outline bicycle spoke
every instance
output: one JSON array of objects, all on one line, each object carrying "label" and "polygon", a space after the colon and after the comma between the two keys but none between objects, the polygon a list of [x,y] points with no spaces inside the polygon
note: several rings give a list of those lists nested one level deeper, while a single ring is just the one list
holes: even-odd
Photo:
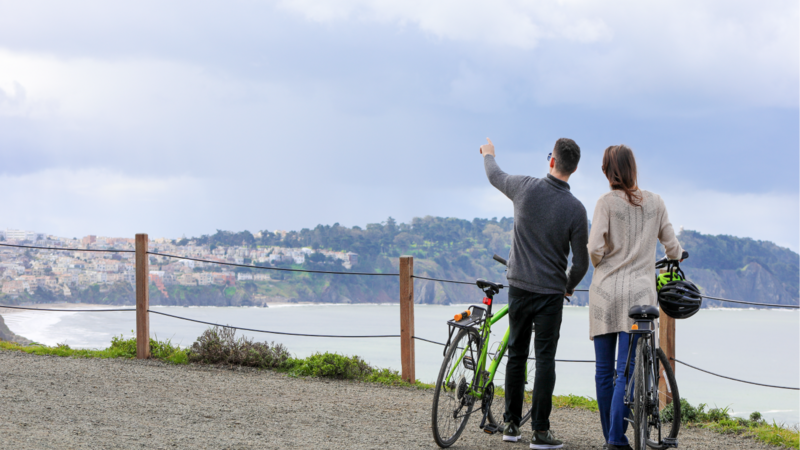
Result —
[{"label": "bicycle spoke", "polygon": [[470,391],[470,387],[475,377],[475,367],[477,363],[479,336],[473,331],[461,330],[452,343],[442,364],[435,389],[432,413],[432,426],[434,438],[438,445],[442,447],[448,447],[456,441],[462,432],[475,404],[475,400]]}]

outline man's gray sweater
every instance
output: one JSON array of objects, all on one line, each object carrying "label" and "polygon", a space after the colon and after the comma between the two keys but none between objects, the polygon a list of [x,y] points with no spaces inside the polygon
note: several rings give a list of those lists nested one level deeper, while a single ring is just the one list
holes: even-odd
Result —
[{"label": "man's gray sweater", "polygon": [[[513,241],[508,263],[507,277],[511,286],[541,294],[560,294],[572,292],[587,272],[589,260],[587,247],[588,235],[588,225],[586,211],[582,203],[571,194],[569,184],[548,174],[546,178],[536,178],[528,176],[509,175],[500,169],[492,155],[486,155],[484,159],[486,173],[491,184],[512,200],[514,207],[514,218]],[[573,253],[572,267],[567,271],[570,246]]]}]

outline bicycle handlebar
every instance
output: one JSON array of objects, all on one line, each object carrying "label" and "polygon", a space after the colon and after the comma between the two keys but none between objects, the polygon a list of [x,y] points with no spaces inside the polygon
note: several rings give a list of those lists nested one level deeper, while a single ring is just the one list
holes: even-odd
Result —
[{"label": "bicycle handlebar", "polygon": [[507,260],[503,258],[496,254],[494,254],[493,257],[494,260],[506,266],[507,266]]},{"label": "bicycle handlebar", "polygon": [[688,252],[684,250],[679,260],[673,260],[667,259],[669,258],[665,256],[665,257],[659,260],[657,260],[655,265],[656,269],[660,269],[665,267],[670,263],[679,263],[679,262],[689,258],[689,254]]}]

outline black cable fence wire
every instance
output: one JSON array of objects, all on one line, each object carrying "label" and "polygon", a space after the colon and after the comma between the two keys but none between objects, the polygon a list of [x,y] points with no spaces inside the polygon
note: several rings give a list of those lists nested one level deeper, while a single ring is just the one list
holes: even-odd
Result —
[{"label": "black cable fence wire", "polygon": [[[719,301],[744,304],[759,306],[779,308],[783,308],[800,309],[800,305],[791,305],[779,304],[763,303],[751,302],[721,298],[702,295],[704,299],[718,300]],[[475,285],[475,282],[468,282],[433,278],[413,275],[412,278],[422,279],[439,282],[471,285]],[[588,292],[588,289],[575,289],[574,292]]]},{"label": "black cable fence wire", "polygon": [[412,278],[432,281],[441,282],[451,283],[455,284],[472,285],[476,285],[476,281],[470,282],[460,281],[441,279],[427,277],[421,276],[412,275]]},{"label": "black cable fence wire", "polygon": [[[759,383],[751,382],[739,379],[721,375],[696,367],[674,358],[669,358],[672,360],[699,371],[719,377],[743,383],[754,385],[781,389],[794,390],[800,390],[800,388],[779,386]],[[585,363],[595,363],[595,360],[568,360],[556,359],[553,361],[560,362]],[[412,338],[441,346],[445,346],[445,344],[438,342],[414,336]],[[530,360],[534,360],[537,358],[527,358]],[[507,358],[507,355],[503,356]]]},{"label": "black cable fence wire", "polygon": [[305,337],[338,338],[399,338],[401,335],[324,335],[312,334],[296,333],[273,331],[255,329],[232,326],[198,320],[174,315],[152,310],[148,310],[148,312],[177,319],[198,323],[225,328],[237,329],[238,330],[283,335]]},{"label": "black cable fence wire", "polygon": [[[151,255],[214,264],[257,269],[309,273],[373,276],[399,276],[399,274],[329,271],[266,267],[207,260],[153,252],[146,252]],[[148,312],[187,321],[208,325],[247,331],[290,336],[330,338],[397,338],[401,335],[322,335],[271,331],[237,327],[192,319],[152,310],[148,310]],[[24,307],[5,305],[0,305],[0,308],[43,311],[78,312],[123,312],[136,311],[136,309],[127,308],[115,309],[61,309]],[[0,243],[0,246],[19,248],[37,249],[61,251],[78,251],[124,253],[135,253],[135,250],[91,249],[80,249],[36,246],[26,246]],[[672,360],[691,368],[714,376],[752,385],[791,390],[800,390],[800,388],[778,386],[746,381],[714,373],[694,366],[671,357]],[[786,305],[751,302],[714,297],[704,296],[704,298],[727,302],[759,306],[800,309],[799,305]],[[468,285],[473,285],[477,283],[412,275],[412,278],[441,282]],[[593,363],[595,360],[554,360],[558,362]],[[411,338],[442,346],[446,344],[415,336]],[[573,292],[588,292],[588,289],[577,289]]]},{"label": "black cable fence wire", "polygon": [[[438,342],[415,336],[412,336],[413,339],[419,340],[433,344],[439,345],[444,347],[446,344]],[[567,362],[588,363],[594,363],[594,360],[564,360],[556,359],[555,362]],[[527,358],[530,360],[535,360],[535,358]],[[507,358],[509,356],[505,355],[503,356]]]},{"label": "black cable fence wire", "polygon": [[762,303],[750,302],[739,300],[735,300],[713,297],[703,295],[702,298],[705,299],[711,299],[726,302],[736,303],[743,304],[761,306],[781,308],[785,308],[800,309],[800,305],[794,305],[772,304]]},{"label": "black cable fence wire", "polygon": [[794,387],[788,387],[772,385],[765,384],[747,381],[726,376],[714,373],[694,366],[674,358],[669,358],[672,360],[679,363],[691,368],[711,375],[730,380],[753,385],[782,389],[793,390],[800,390],[800,388]]},{"label": "black cable fence wire", "polygon": [[40,249],[44,250],[65,251],[90,252],[124,253],[135,253],[135,250],[107,249],[94,249],[74,248],[54,247],[32,246],[27,246],[11,244],[0,243],[0,246],[9,247],[31,249]]},{"label": "black cable fence wire", "polygon": [[[244,331],[257,332],[271,334],[304,337],[331,338],[398,338],[402,336],[398,335],[327,335],[283,332],[267,330],[263,330],[233,326],[198,320],[179,316],[152,310],[148,310],[148,312],[181,320],[213,326],[228,328]],[[7,305],[0,305],[0,308],[40,311],[73,312],[134,312],[137,310],[131,308],[109,309],[63,309],[23,307]],[[788,387],[765,384],[747,381],[714,373],[694,366],[674,358],[670,358],[674,361],[699,371],[722,378],[753,385],[782,389],[793,390],[800,390],[800,388]],[[595,360],[570,360],[556,359],[555,362],[584,363],[595,363]],[[444,343],[439,342],[416,336],[412,336],[413,339],[422,341],[441,346],[445,346]],[[528,358],[532,361],[536,358]]]},{"label": "black cable fence wire", "polygon": [[[255,269],[294,272],[345,275],[374,276],[400,276],[396,273],[377,273],[357,272],[327,271],[304,269],[297,269],[273,267],[266,267],[200,259],[160,253],[156,252],[146,252],[151,255],[214,264]],[[10,244],[0,243],[0,246],[19,248],[61,251],[98,252],[119,253],[135,253],[135,250],[97,249],[83,249],[18,245],[14,244]],[[752,302],[707,296],[703,296],[703,298],[727,302],[767,307],[780,308],[800,309],[800,305],[790,305],[776,304]],[[452,280],[413,275],[412,278],[438,282],[468,285],[475,285],[477,282],[472,282]],[[573,292],[588,292],[588,289],[577,289]]]},{"label": "black cable fence wire", "polygon": [[112,312],[131,311],[135,312],[137,310],[134,308],[120,309],[61,309],[43,308],[25,307],[5,305],[0,305],[0,309],[4,308],[24,310],[42,311],[65,312]]},{"label": "black cable fence wire", "polygon": [[178,259],[206,263],[246,268],[268,270],[292,272],[313,273],[327,274],[348,275],[375,276],[393,276],[397,277],[400,275],[396,273],[378,273],[356,272],[329,271],[302,269],[297,269],[273,267],[268,267],[233,263],[218,261],[206,260],[195,258],[152,252],[146,252],[150,255],[159,256]]}]

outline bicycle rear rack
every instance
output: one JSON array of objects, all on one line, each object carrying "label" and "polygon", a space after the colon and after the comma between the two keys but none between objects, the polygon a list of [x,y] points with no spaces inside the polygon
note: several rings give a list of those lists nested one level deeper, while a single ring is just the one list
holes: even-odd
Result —
[{"label": "bicycle rear rack", "polygon": [[469,328],[477,329],[485,319],[484,314],[485,316],[486,309],[479,306],[473,305],[469,307],[471,313],[468,317],[459,321],[452,319],[447,321],[448,329],[448,338],[443,350],[443,356],[445,356],[451,343],[453,335],[456,329],[471,329]]}]

